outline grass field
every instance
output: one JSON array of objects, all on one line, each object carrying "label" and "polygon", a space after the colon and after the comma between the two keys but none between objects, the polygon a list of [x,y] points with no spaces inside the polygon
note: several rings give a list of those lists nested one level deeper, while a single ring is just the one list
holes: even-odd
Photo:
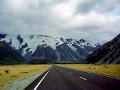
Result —
[{"label": "grass field", "polygon": [[92,73],[100,74],[112,76],[116,78],[120,78],[120,64],[103,64],[99,65],[91,64],[65,64],[61,65],[57,65],[60,66],[73,69],[78,70],[79,70]]},{"label": "grass field", "polygon": [[42,74],[43,73],[50,68],[51,65],[6,65],[4,66],[0,66],[0,90],[6,90],[7,87],[13,83],[18,80],[24,80],[26,78],[34,76],[40,73]]}]

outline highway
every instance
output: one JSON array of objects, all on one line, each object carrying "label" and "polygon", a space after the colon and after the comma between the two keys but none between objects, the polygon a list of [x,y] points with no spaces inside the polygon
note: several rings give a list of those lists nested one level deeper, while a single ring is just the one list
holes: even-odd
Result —
[{"label": "highway", "polygon": [[118,79],[117,79],[110,77],[94,74],[81,71],[74,70],[61,67],[55,66],[55,65],[53,66],[46,72],[30,84],[25,90],[120,90],[120,80]]}]

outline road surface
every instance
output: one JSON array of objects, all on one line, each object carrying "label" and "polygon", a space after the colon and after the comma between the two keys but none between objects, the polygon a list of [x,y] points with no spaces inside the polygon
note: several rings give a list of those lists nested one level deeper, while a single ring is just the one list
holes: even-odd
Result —
[{"label": "road surface", "polygon": [[114,78],[106,77],[108,76],[103,76],[95,74],[92,74],[81,71],[74,70],[60,67],[56,66],[52,66],[50,69],[41,76],[38,78],[28,86],[25,90],[120,90],[120,80]]}]

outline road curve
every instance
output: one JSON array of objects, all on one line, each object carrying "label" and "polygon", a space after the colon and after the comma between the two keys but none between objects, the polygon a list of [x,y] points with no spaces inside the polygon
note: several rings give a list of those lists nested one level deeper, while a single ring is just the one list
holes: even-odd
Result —
[{"label": "road curve", "polygon": [[120,80],[113,78],[112,78],[105,76],[101,76],[96,74],[92,74],[80,71],[64,68],[56,66],[52,66],[52,68],[50,70],[46,72],[30,84],[25,90],[120,90]]}]

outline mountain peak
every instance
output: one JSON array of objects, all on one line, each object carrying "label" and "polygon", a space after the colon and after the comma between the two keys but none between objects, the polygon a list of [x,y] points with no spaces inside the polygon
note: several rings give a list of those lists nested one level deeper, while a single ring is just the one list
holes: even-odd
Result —
[{"label": "mountain peak", "polygon": [[[0,41],[4,41],[8,43],[10,43],[11,47],[15,48],[19,53],[27,59],[33,59],[33,55],[36,60],[36,57],[42,59],[48,59],[48,57],[52,59],[57,57],[57,60],[71,60],[75,61],[73,60],[78,60],[78,62],[79,62],[84,59],[98,47],[99,45],[96,43],[82,39],[78,40],[70,38],[54,37],[46,35],[13,35],[15,36],[11,35],[1,35],[2,39],[1,37]],[[49,53],[50,52],[52,53]]]}]

